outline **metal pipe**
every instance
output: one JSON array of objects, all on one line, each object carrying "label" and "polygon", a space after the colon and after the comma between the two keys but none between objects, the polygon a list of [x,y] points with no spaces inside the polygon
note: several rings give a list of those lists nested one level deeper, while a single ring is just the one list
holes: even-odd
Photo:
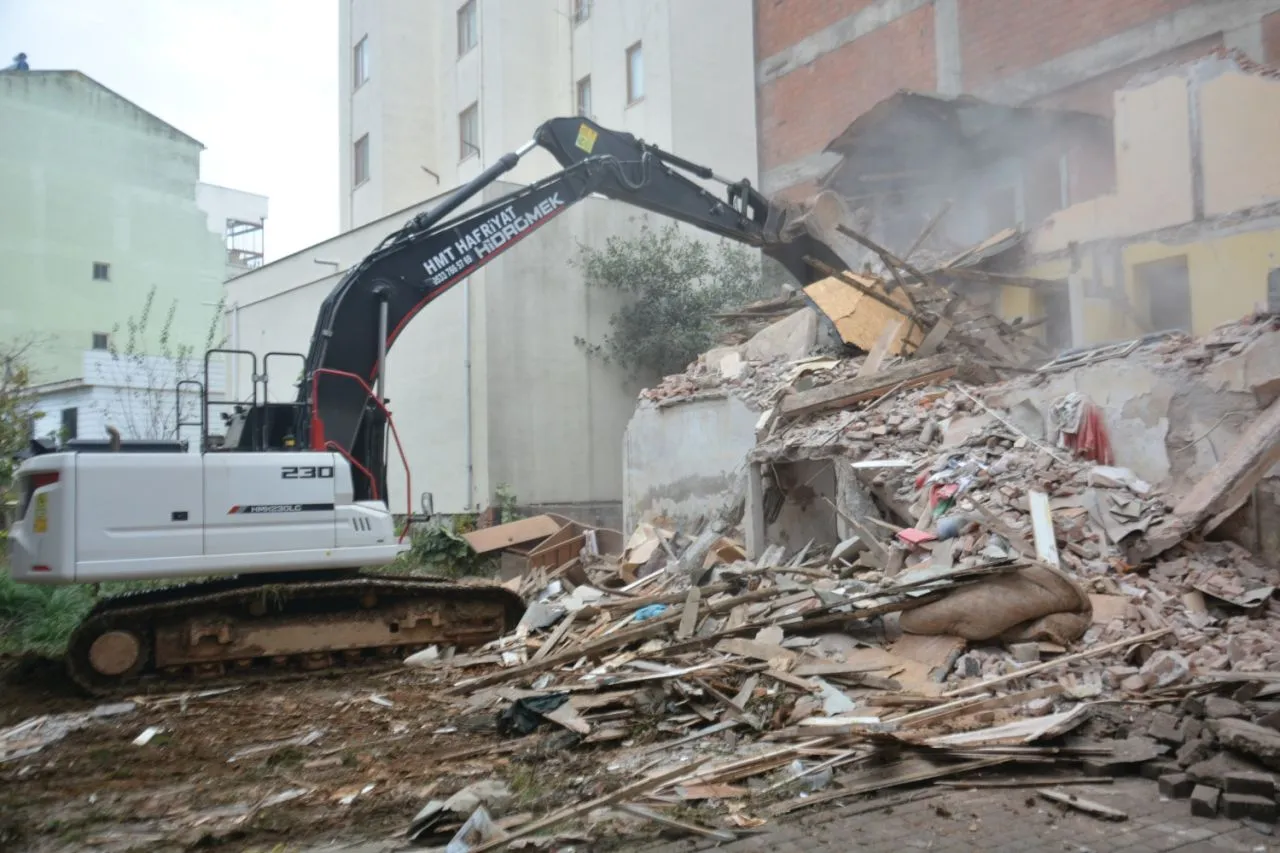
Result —
[{"label": "metal pipe", "polygon": [[380,300],[379,307],[378,365],[376,392],[379,399],[385,403],[386,399],[385,390],[387,343],[387,337],[389,332],[388,311],[388,293],[384,290],[379,293]]},{"label": "metal pipe", "polygon": [[473,506],[474,496],[473,418],[472,367],[471,307],[470,277],[463,282],[464,316],[464,371],[465,393],[465,424],[466,444],[465,457],[467,486],[465,510],[469,510]]},{"label": "metal pipe", "polygon": [[437,207],[423,214],[413,220],[412,227],[420,230],[428,228],[440,221],[450,213],[462,206],[465,202],[479,193],[487,186],[503,174],[516,166],[521,156],[537,144],[531,140],[515,152],[505,154],[496,162],[470,181],[460,187]]},{"label": "metal pipe", "polygon": [[[388,403],[385,391],[387,345],[389,329],[388,308],[389,288],[383,287],[378,290],[379,302],[378,370],[377,376],[376,395],[383,407]],[[380,476],[385,487],[389,485],[389,473],[388,469],[389,449],[386,434],[390,427],[389,416],[388,422],[383,428],[382,453]],[[389,492],[386,496],[388,510],[391,510],[391,497]],[[412,512],[412,507],[407,505],[404,511],[408,514]]]}]

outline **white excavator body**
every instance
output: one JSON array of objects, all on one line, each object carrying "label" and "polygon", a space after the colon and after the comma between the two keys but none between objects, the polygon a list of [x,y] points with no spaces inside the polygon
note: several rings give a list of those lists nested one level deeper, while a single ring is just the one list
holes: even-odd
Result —
[{"label": "white excavator body", "polygon": [[394,520],[384,501],[354,501],[351,467],[338,453],[310,451],[243,453],[131,452],[81,452],[72,450],[39,455],[25,460],[17,472],[18,508],[9,533],[10,569],[16,581],[37,584],[89,583],[382,566],[392,562],[408,546],[397,541]]}]

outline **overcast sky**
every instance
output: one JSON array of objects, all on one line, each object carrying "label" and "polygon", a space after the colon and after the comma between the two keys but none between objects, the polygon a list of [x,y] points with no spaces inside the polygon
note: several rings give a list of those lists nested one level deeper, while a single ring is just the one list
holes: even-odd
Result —
[{"label": "overcast sky", "polygon": [[0,68],[22,50],[32,69],[78,69],[203,143],[201,180],[269,196],[270,208],[266,228],[266,259],[272,260],[338,233],[337,116],[337,0],[0,0]]}]

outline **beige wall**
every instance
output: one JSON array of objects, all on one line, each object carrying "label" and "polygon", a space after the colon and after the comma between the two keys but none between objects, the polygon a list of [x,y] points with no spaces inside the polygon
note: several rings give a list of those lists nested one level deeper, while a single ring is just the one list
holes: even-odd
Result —
[{"label": "beige wall", "polygon": [[1280,80],[1236,73],[1225,73],[1204,82],[1200,88],[1200,114],[1206,215],[1215,215],[1245,209],[1280,200]]},{"label": "beige wall", "polygon": [[1035,252],[1056,252],[1071,244],[1107,237],[1135,235],[1192,220],[1193,212],[1191,157],[1191,120],[1186,76],[1171,75],[1146,86],[1117,92],[1115,126],[1116,193],[1077,204],[1048,217],[1032,238]]}]

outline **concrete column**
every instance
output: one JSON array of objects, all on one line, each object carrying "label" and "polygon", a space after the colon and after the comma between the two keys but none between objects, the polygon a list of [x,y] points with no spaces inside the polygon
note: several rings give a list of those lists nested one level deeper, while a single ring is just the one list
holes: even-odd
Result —
[{"label": "concrete column", "polygon": [[1262,19],[1259,17],[1253,21],[1223,33],[1223,43],[1226,48],[1242,50],[1251,60],[1262,63],[1266,61]]},{"label": "concrete column", "polygon": [[836,486],[836,501],[839,511],[836,522],[837,532],[842,541],[860,533],[844,518],[847,516],[861,521],[868,518],[883,519],[867,487],[860,481],[847,460],[839,457],[831,460],[834,467]]},{"label": "concrete column", "polygon": [[937,84],[937,90],[943,94],[954,95],[963,92],[961,40],[958,7],[958,0],[934,0],[934,20]]},{"label": "concrete column", "polygon": [[757,559],[766,548],[764,509],[764,492],[760,464],[749,462],[747,466],[747,485],[744,517],[743,522],[745,545],[748,559]]},{"label": "concrete column", "polygon": [[1085,328],[1084,307],[1085,289],[1083,277],[1080,273],[1073,273],[1068,276],[1068,293],[1072,347],[1080,347],[1085,345]]}]

